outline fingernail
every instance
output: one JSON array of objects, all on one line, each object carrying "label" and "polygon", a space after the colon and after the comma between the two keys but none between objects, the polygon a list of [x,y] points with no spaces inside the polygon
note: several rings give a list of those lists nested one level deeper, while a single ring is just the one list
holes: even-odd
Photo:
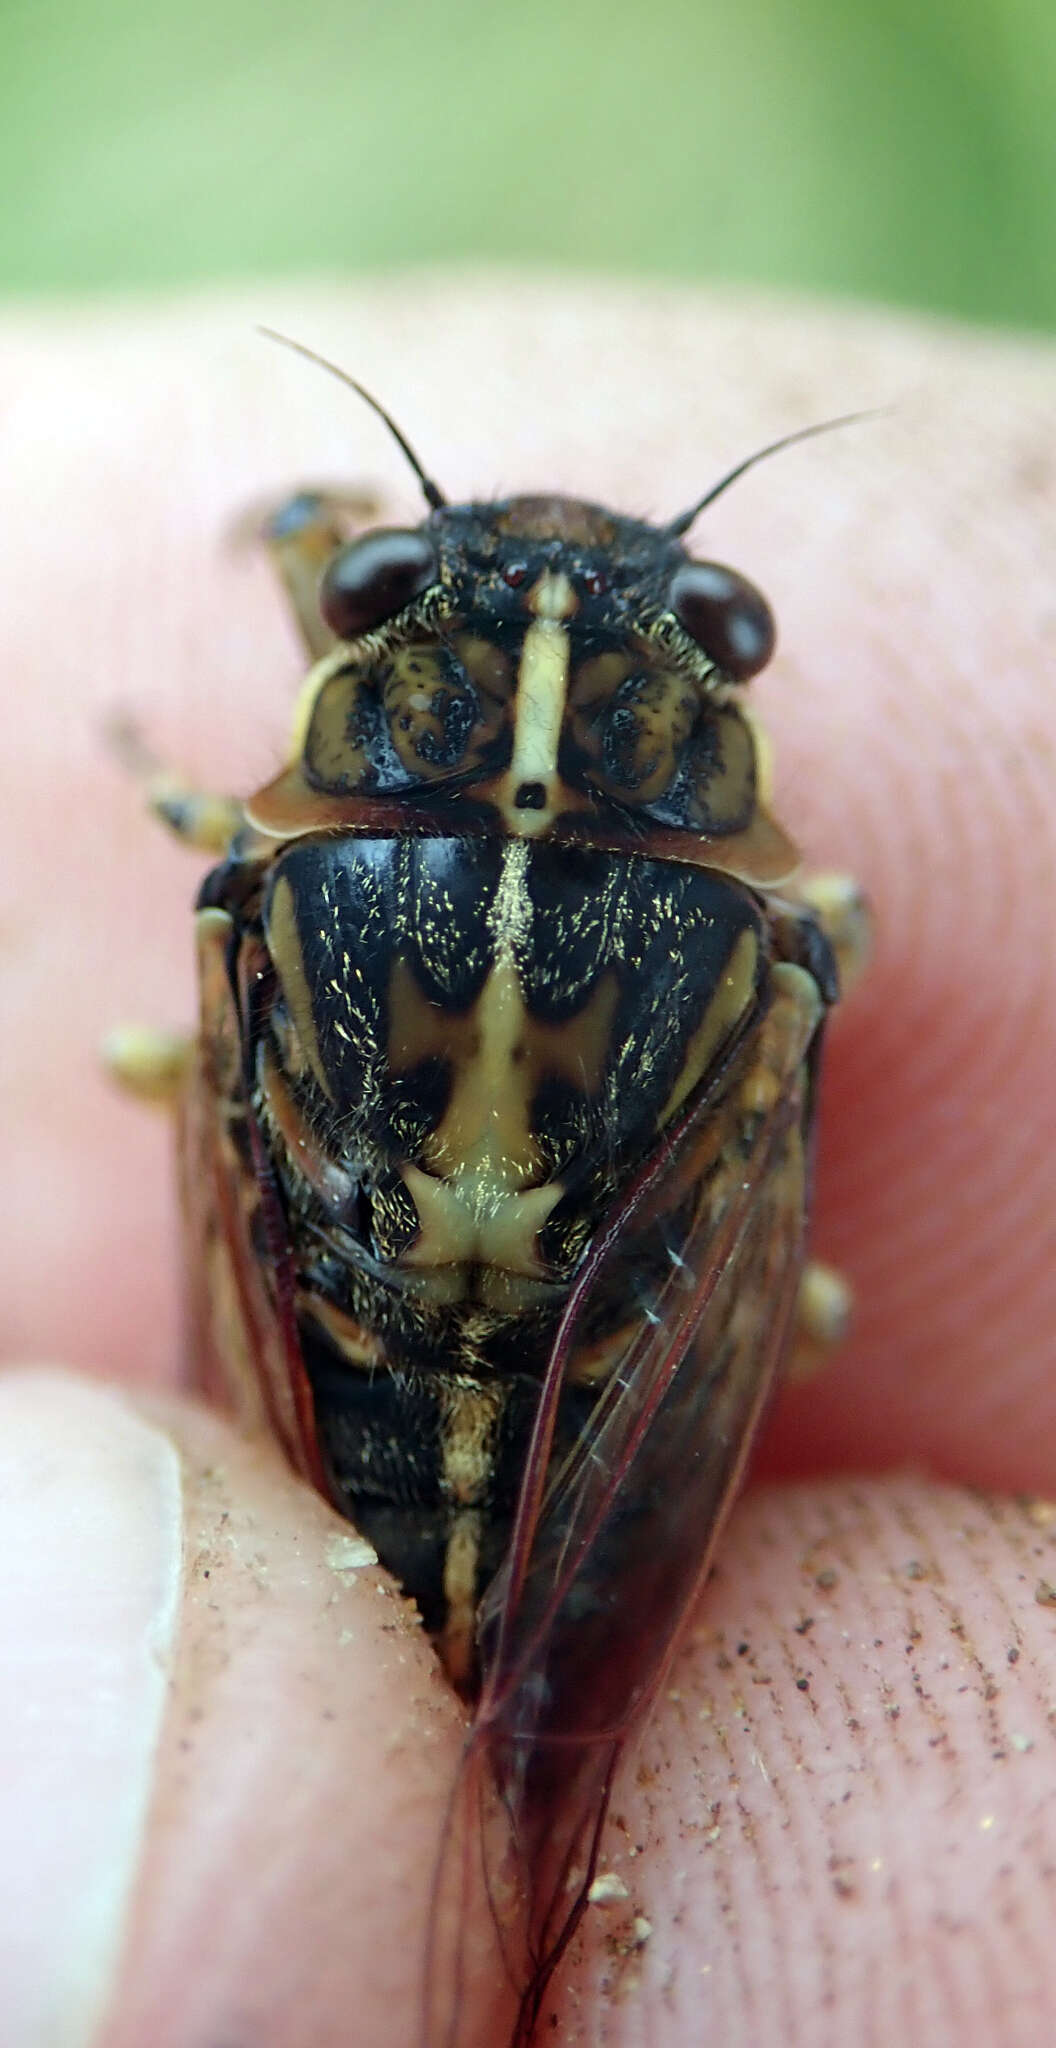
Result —
[{"label": "fingernail", "polygon": [[90,2048],[110,1997],[143,1845],[179,1610],[182,1546],[181,1469],[175,1445],[159,1428],[140,1418],[122,1394],[60,1371],[18,1371],[0,1379],[0,2039],[6,2048]]}]

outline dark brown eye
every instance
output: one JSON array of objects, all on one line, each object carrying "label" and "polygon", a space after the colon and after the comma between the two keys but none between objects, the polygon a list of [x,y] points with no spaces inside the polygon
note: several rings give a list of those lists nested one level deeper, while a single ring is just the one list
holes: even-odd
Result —
[{"label": "dark brown eye", "polygon": [[746,681],[762,669],[771,657],[775,642],[775,624],[769,605],[755,585],[733,570],[718,563],[691,562],[676,572],[669,589],[669,605],[685,630],[722,672],[735,681]]},{"label": "dark brown eye", "polygon": [[438,563],[434,543],[422,531],[393,529],[371,532],[342,550],[330,561],[320,583],[319,602],[324,620],[339,639],[352,639],[388,620],[438,580]]}]

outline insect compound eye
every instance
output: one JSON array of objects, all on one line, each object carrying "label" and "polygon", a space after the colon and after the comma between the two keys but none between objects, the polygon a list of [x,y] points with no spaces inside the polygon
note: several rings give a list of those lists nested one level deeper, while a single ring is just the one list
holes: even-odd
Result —
[{"label": "insect compound eye", "polygon": [[390,619],[438,580],[439,567],[434,543],[421,530],[381,529],[367,534],[340,551],[327,566],[320,583],[319,602],[324,620],[339,639],[352,639]]},{"label": "insect compound eye", "polygon": [[723,674],[738,682],[746,681],[764,668],[772,655],[776,636],[774,618],[765,597],[749,580],[721,563],[690,562],[676,571],[669,589],[668,604],[683,627]]}]

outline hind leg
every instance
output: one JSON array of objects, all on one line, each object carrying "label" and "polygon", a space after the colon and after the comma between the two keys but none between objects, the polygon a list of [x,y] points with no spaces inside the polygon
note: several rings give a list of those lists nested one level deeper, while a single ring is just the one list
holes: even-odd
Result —
[{"label": "hind leg", "polygon": [[176,1105],[193,1051],[194,1041],[189,1034],[170,1033],[134,1025],[114,1027],[107,1036],[101,1049],[102,1062],[111,1079],[126,1092],[143,1101],[165,1109],[173,1109]]},{"label": "hind leg", "polygon": [[[788,893],[793,915],[786,934],[801,945],[811,926],[798,921],[796,914],[806,910],[827,943],[836,964],[840,997],[845,996],[859,981],[867,968],[872,948],[872,917],[862,889],[852,877],[838,873],[824,873],[800,879]],[[791,1380],[807,1379],[824,1366],[847,1335],[853,1311],[853,1293],[847,1280],[834,1268],[819,1260],[808,1260],[801,1278],[792,1347],[786,1371]]]},{"label": "hind leg", "polygon": [[[849,875],[825,872],[803,878],[794,889],[795,900],[811,912],[832,949],[837,965],[841,998],[857,985],[867,968],[872,951],[873,919],[861,886]],[[787,1371],[791,1379],[805,1379],[823,1367],[847,1335],[853,1311],[853,1292],[843,1275],[822,1261],[811,1260],[805,1265],[799,1292],[794,1339]]]},{"label": "hind leg", "polygon": [[853,1311],[853,1292],[848,1282],[838,1270],[820,1261],[809,1260],[804,1268],[800,1283],[791,1348],[784,1376],[791,1381],[801,1381],[812,1376],[827,1364],[848,1333]]}]

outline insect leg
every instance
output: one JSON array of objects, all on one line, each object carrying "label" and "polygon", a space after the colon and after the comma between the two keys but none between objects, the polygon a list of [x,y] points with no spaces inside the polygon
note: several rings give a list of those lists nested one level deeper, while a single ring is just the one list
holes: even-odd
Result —
[{"label": "insect leg", "polygon": [[119,1086],[139,1099],[167,1109],[173,1108],[179,1096],[193,1051],[193,1038],[188,1034],[171,1033],[134,1025],[115,1027],[107,1036],[100,1051],[105,1070]]},{"label": "insect leg", "polygon": [[823,872],[801,879],[795,886],[795,898],[812,912],[831,946],[838,965],[841,995],[845,996],[859,981],[869,963],[873,940],[873,917],[862,888],[852,876],[837,872]]},{"label": "insect leg", "polygon": [[798,1382],[808,1378],[822,1368],[847,1335],[853,1310],[853,1292],[848,1282],[838,1270],[820,1261],[809,1260],[803,1270],[797,1299],[793,1341],[785,1372],[787,1379]]},{"label": "insect leg", "polygon": [[123,765],[139,785],[149,809],[182,843],[195,850],[213,854],[224,853],[244,821],[243,808],[235,799],[198,789],[164,767],[148,748],[134,722],[120,717],[110,723],[109,738]]},{"label": "insect leg", "polygon": [[296,626],[308,655],[317,660],[335,644],[335,637],[319,613],[318,592],[321,575],[334,554],[347,541],[351,527],[375,519],[379,506],[368,494],[306,487],[275,504],[258,505],[240,518],[234,531],[235,540],[254,540],[264,544],[279,574]]}]

